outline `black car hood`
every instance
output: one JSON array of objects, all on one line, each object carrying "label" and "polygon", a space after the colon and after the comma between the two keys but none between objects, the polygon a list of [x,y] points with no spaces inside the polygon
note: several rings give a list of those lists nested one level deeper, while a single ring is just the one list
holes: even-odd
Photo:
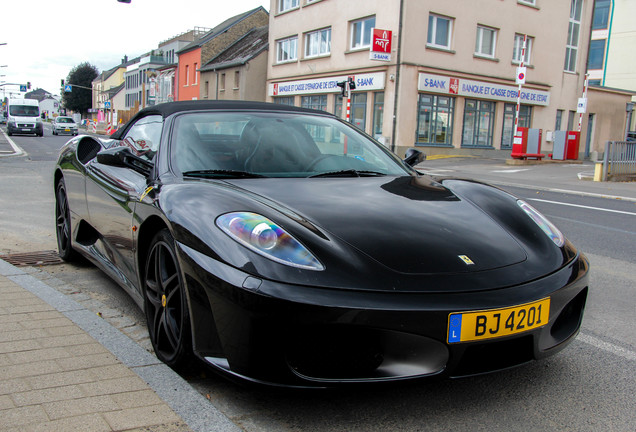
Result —
[{"label": "black car hood", "polygon": [[[462,199],[450,190],[426,177],[400,177],[278,179],[263,179],[228,181],[236,186],[290,209],[374,260],[381,265],[403,274],[460,273],[490,270],[517,264],[527,259],[524,249],[503,227],[469,200]],[[278,222],[285,226],[284,220]]]}]

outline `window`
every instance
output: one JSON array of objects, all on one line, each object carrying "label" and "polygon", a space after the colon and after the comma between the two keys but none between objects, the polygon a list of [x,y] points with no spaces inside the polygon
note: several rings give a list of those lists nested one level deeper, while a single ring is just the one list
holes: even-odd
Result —
[{"label": "window", "polygon": [[204,92],[203,97],[207,99],[209,96],[209,81],[205,81],[204,84]]},{"label": "window", "polygon": [[444,146],[452,146],[452,128],[454,116],[454,108],[455,98],[425,94],[420,94],[418,102],[418,122],[416,136],[416,144]]},{"label": "window", "polygon": [[579,38],[581,18],[582,8],[582,0],[571,0],[571,7],[567,41],[566,48],[566,53],[564,65],[564,70],[570,72],[575,72],[577,59]]},{"label": "window", "polygon": [[574,124],[574,120],[576,115],[576,111],[569,111],[568,120],[567,130],[569,131],[573,130]]},{"label": "window", "polygon": [[597,80],[589,80],[588,84],[591,86],[601,86],[601,80],[599,79],[595,79]]},{"label": "window", "polygon": [[600,40],[592,40],[590,43],[588,62],[588,69],[603,69],[605,50],[606,39]]},{"label": "window", "polygon": [[301,101],[301,107],[306,108],[318,110],[327,111],[327,95],[319,95],[315,96],[302,96]]},{"label": "window", "polygon": [[494,58],[495,52],[497,30],[487,27],[481,26],[477,26],[476,42],[475,49],[475,54],[479,56]]},{"label": "window", "polygon": [[371,17],[355,21],[351,23],[351,42],[350,49],[354,50],[356,49],[369,48],[371,44],[371,40],[372,30],[375,26],[375,17]]},{"label": "window", "polygon": [[608,27],[610,8],[610,0],[596,0],[594,4],[593,21],[592,26],[592,30],[607,29]]},{"label": "window", "polygon": [[350,119],[352,124],[360,129],[365,131],[366,121],[367,93],[355,93],[351,95],[351,104]]},{"label": "window", "polygon": [[299,7],[299,0],[279,0],[279,7],[278,12],[281,13]]},{"label": "window", "polygon": [[194,77],[193,84],[196,85],[198,84],[198,78],[197,71],[198,63],[194,63],[193,71],[194,75]]},{"label": "window", "polygon": [[139,119],[127,132],[123,140],[123,142],[135,152],[137,156],[142,156],[151,161],[158,150],[163,124],[163,119],[161,115],[151,115]]},{"label": "window", "polygon": [[451,44],[452,24],[453,20],[449,18],[436,15],[430,13],[429,17],[427,46],[430,46],[450,50]]},{"label": "window", "polygon": [[492,143],[495,113],[495,103],[490,101],[483,101],[466,99],[465,104],[462,143],[462,147],[492,147]]},{"label": "window", "polygon": [[274,103],[283,105],[294,106],[294,98],[293,96],[290,96],[286,97],[275,97],[273,101]]},{"label": "window", "polygon": [[234,89],[239,89],[240,77],[240,71],[235,71],[234,76]]},{"label": "window", "polygon": [[189,65],[186,65],[185,68],[185,86],[188,86],[189,84]]},{"label": "window", "polygon": [[557,131],[561,130],[562,125],[562,121],[564,110],[557,110],[556,114],[555,125],[555,131]]},{"label": "window", "polygon": [[277,62],[280,63],[284,62],[293,61],[297,59],[297,43],[298,37],[294,36],[292,37],[277,41]]},{"label": "window", "polygon": [[220,91],[224,91],[225,89],[225,82],[226,74],[224,73],[222,73],[220,77],[219,89]]},{"label": "window", "polygon": [[[515,37],[513,49],[513,57],[512,61],[515,63],[521,63],[521,57],[523,45],[524,35],[520,34],[516,34]],[[524,60],[524,64],[530,64],[533,41],[534,38],[528,36],[526,40],[526,48]]]},{"label": "window", "polygon": [[[501,145],[501,149],[511,149],[512,145],[514,129],[514,122],[516,110],[516,104],[505,103],[504,108],[504,117],[502,138]],[[527,105],[520,105],[518,127],[530,127],[531,123],[532,107]]]},{"label": "window", "polygon": [[384,96],[384,92],[375,92],[374,95],[373,120],[373,138],[379,139],[382,135],[383,130]]},{"label": "window", "polygon": [[330,54],[331,42],[331,28],[319,30],[305,34],[305,57],[312,57],[326,55]]}]

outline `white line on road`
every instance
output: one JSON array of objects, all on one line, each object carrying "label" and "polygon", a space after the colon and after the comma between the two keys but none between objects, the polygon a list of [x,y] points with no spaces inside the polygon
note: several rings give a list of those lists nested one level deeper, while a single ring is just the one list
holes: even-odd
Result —
[{"label": "white line on road", "polygon": [[531,169],[512,169],[508,170],[498,170],[490,171],[493,173],[516,173],[521,172],[528,171]]},{"label": "white line on road", "polygon": [[616,213],[629,215],[636,216],[636,212],[631,212],[616,210],[601,208],[582,205],[567,203],[560,202],[547,200],[532,198],[528,198],[528,200],[541,202],[554,204],[574,207],[602,211]]},{"label": "white line on road", "polygon": [[604,341],[598,338],[585,334],[581,333],[577,336],[577,340],[578,340],[603,350],[619,356],[628,360],[632,361],[636,361],[636,352]]}]

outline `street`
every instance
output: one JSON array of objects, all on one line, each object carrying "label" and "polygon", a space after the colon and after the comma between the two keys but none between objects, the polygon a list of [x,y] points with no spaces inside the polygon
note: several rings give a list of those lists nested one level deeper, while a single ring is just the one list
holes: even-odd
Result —
[{"label": "street", "polygon": [[[494,183],[526,201],[543,213],[589,258],[591,265],[591,283],[581,332],[576,340],[562,352],[546,360],[490,375],[454,380],[434,380],[333,391],[287,391],[237,385],[202,367],[183,376],[217,408],[243,429],[249,431],[358,431],[482,430],[533,431],[556,430],[589,431],[605,430],[636,431],[636,314],[636,199],[609,199],[603,195],[621,196],[632,187],[631,197],[636,198],[636,183],[605,186],[579,180],[576,174],[593,170],[593,165],[507,167],[503,160],[455,159],[428,160],[418,168],[442,176],[472,177]],[[25,156],[0,158],[0,254],[56,250],[52,172],[58,150],[69,138],[53,136],[45,127],[44,137],[14,136],[13,141],[26,152]],[[117,285],[89,264],[63,264],[30,269],[30,273],[88,306],[144,347],[149,349],[143,314]],[[590,193],[568,193],[575,186]],[[560,180],[565,172],[569,175],[567,182]],[[552,180],[552,187],[546,186],[546,179]]]}]

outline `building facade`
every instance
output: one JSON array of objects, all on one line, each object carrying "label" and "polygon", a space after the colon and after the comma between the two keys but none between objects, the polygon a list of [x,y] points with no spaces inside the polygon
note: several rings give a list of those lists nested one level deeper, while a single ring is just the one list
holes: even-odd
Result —
[{"label": "building facade", "polygon": [[263,26],[251,30],[229,47],[207,63],[200,69],[201,83],[201,99],[208,100],[240,100],[265,101],[266,95],[266,88],[264,84],[267,72],[268,26]]},{"label": "building facade", "polygon": [[[436,2],[428,0],[368,0],[362,3],[339,0],[271,0],[268,81],[268,100],[325,110],[345,118],[346,106],[337,83],[352,77],[356,85],[351,95],[350,121],[402,156],[409,147],[422,148],[425,153],[480,153],[511,148],[519,89],[517,78],[520,66],[525,66],[525,80],[520,93],[519,125],[543,130],[542,151],[551,151],[550,131],[578,127],[577,103],[583,92],[593,6],[593,0],[570,0],[557,2],[550,0],[485,0]],[[625,94],[610,94],[605,96],[595,124],[605,121],[603,115],[611,116]],[[373,53],[372,28],[379,32],[374,40],[390,48],[390,52]],[[586,128],[582,125],[581,148],[585,146]],[[596,136],[592,146],[611,138]]]},{"label": "building facade", "polygon": [[265,8],[259,7],[228,19],[215,27],[201,37],[177,52],[178,58],[177,78],[176,76],[178,101],[201,99],[203,90],[200,84],[200,68],[221,53],[240,38],[252,29],[268,25],[269,17]]}]

